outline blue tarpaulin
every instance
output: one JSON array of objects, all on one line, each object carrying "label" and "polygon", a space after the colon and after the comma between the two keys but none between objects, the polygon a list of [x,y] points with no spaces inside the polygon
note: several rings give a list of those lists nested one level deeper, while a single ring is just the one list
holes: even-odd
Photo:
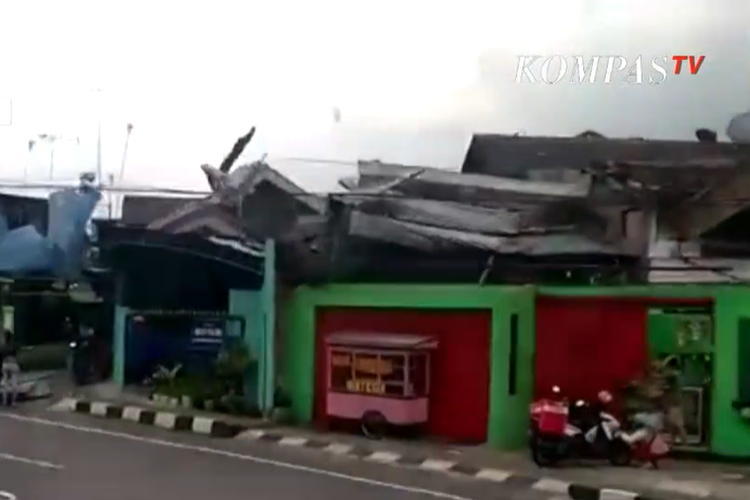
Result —
[{"label": "blue tarpaulin", "polygon": [[74,278],[78,276],[82,267],[84,253],[88,244],[86,225],[101,195],[99,191],[91,188],[68,188],[51,194],[49,200],[49,227],[47,236],[41,235],[35,227],[28,225],[8,231],[4,214],[0,218],[0,272],[13,275],[36,274],[46,274],[59,278]]}]

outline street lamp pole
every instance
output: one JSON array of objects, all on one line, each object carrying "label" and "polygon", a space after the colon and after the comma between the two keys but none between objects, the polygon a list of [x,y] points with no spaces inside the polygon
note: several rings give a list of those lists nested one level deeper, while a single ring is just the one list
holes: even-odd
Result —
[{"label": "street lamp pole", "polygon": [[55,145],[56,139],[52,138],[50,140],[50,152],[49,173],[49,179],[51,180],[53,179],[54,167],[54,157]]}]

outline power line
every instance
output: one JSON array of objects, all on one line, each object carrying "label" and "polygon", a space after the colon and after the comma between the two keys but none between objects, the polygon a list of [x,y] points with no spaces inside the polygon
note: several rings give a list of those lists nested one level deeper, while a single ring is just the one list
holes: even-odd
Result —
[{"label": "power line", "polygon": [[321,164],[333,164],[358,167],[359,163],[358,161],[346,160],[326,159],[322,158],[300,157],[278,157],[274,156],[269,158],[270,160],[285,161],[306,163]]},{"label": "power line", "polygon": [[[94,187],[104,192],[142,194],[158,194],[185,195],[197,197],[212,195],[212,191],[192,189],[170,188],[154,186],[125,187],[101,185]],[[289,195],[296,198],[314,196],[325,198],[330,196],[342,198],[348,197],[382,199],[430,199],[437,200],[428,196],[408,194],[374,192],[359,192],[355,191],[308,192]],[[78,185],[65,185],[48,183],[30,184],[20,184],[8,183],[0,181],[0,189],[19,190],[56,190],[74,188]],[[750,204],[750,197],[718,200],[705,200],[690,203],[689,207],[707,207],[736,206],[741,207]],[[634,205],[637,203],[629,203],[617,200],[596,200],[596,206],[615,206]],[[562,198],[558,201],[586,201],[586,198]],[[496,201],[501,204],[504,200],[502,194],[497,196]],[[509,201],[520,205],[531,203],[514,200]],[[462,200],[444,200],[460,203]],[[480,207],[483,203],[472,203]],[[510,193],[510,198],[514,195]],[[469,200],[468,204],[472,204]]]}]

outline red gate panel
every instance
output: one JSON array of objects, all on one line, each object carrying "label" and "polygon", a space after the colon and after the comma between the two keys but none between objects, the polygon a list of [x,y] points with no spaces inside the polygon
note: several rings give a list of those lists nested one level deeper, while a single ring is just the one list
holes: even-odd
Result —
[{"label": "red gate panel", "polygon": [[491,311],[401,309],[360,308],[318,308],[316,320],[316,351],[315,422],[326,422],[324,393],[326,389],[325,370],[325,337],[330,333],[338,331],[355,331],[431,335],[439,341],[439,348],[432,354],[431,369],[432,387],[427,428],[429,434],[459,442],[486,442],[489,402]]},{"label": "red gate panel", "polygon": [[641,374],[647,362],[647,337],[646,332],[647,304],[641,301],[608,299],[569,299],[544,297],[537,300],[536,309],[536,396],[549,395],[552,387],[557,384],[569,398],[593,399],[600,390],[616,390]]}]

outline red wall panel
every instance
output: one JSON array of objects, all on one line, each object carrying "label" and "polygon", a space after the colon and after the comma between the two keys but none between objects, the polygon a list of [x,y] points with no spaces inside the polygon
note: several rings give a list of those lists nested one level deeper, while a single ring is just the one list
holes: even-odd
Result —
[{"label": "red wall panel", "polygon": [[537,300],[536,339],[536,396],[549,396],[553,385],[559,385],[563,393],[572,399],[582,398],[592,400],[600,390],[617,390],[642,373],[647,361],[647,337],[646,333],[647,305],[640,301],[622,301],[607,299],[575,299],[541,298]]},{"label": "red wall panel", "polygon": [[326,388],[325,373],[325,336],[331,333],[341,331],[352,331],[432,335],[437,339],[440,347],[432,354],[431,368],[432,388],[427,429],[431,435],[459,442],[485,442],[489,407],[489,385],[491,312],[453,310],[393,309],[367,308],[318,308],[316,320],[316,374],[315,421],[321,423],[326,421],[324,398]]}]

